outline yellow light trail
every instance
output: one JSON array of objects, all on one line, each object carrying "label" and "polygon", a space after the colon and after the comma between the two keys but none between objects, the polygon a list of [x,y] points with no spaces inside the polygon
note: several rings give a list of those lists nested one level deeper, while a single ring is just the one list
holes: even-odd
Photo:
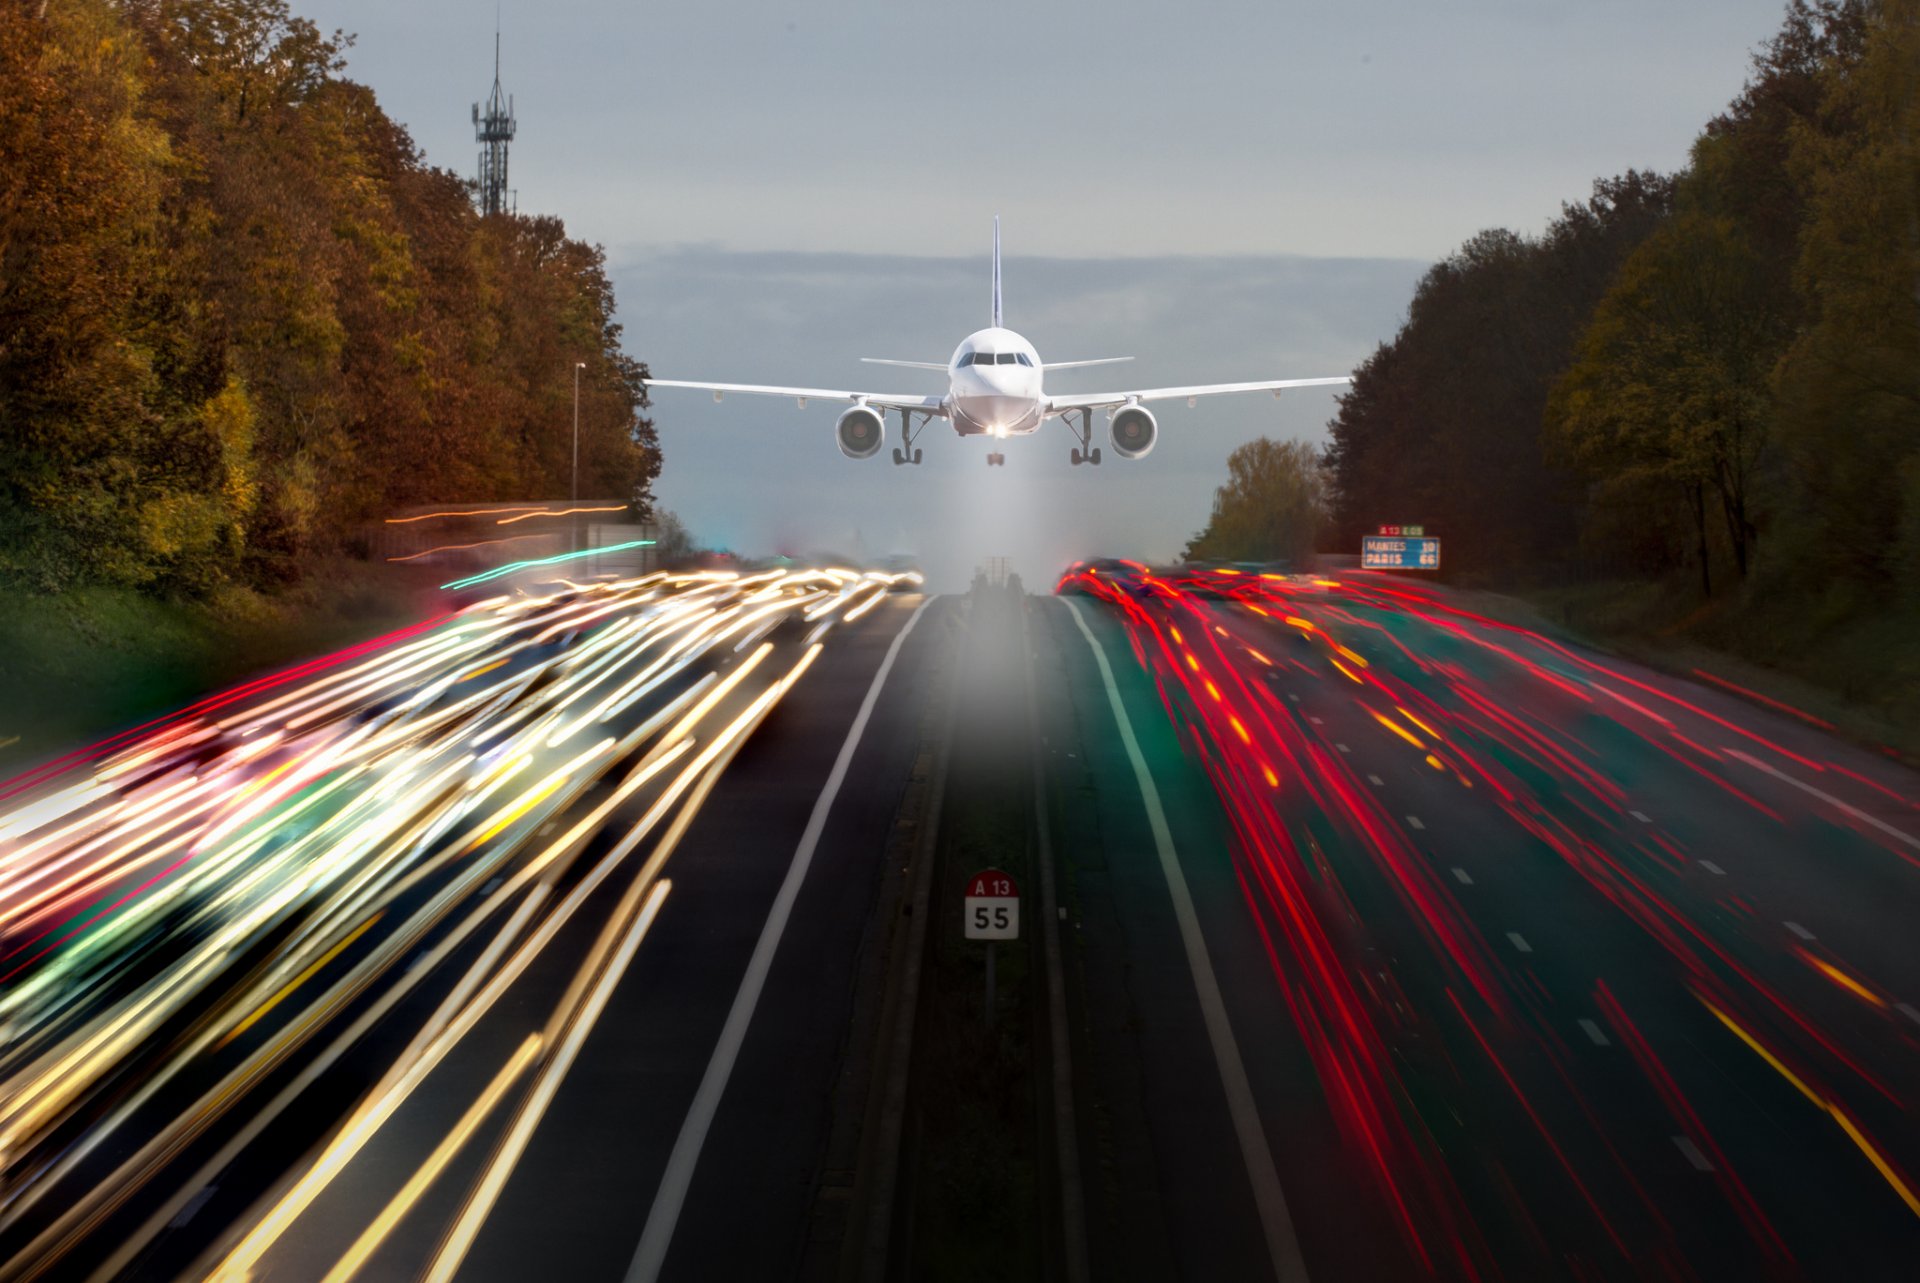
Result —
[{"label": "yellow light trail", "polygon": [[529,519],[544,517],[554,517],[581,514],[625,511],[628,505],[586,506],[554,510],[537,510],[498,520],[495,524],[511,524]]},{"label": "yellow light trail", "polygon": [[542,1044],[542,1034],[532,1033],[525,1040],[454,1127],[323,1278],[323,1283],[347,1283],[365,1264],[387,1237],[496,1107],[505,1094],[531,1064]]},{"label": "yellow light trail", "polygon": [[1427,748],[1425,743],[1390,718],[1374,710],[1369,708],[1368,712],[1379,723],[1414,747],[1423,751]]},{"label": "yellow light trail", "polygon": [[224,1046],[241,1036],[310,978],[352,945],[383,916],[383,912],[376,912],[333,946],[291,980],[226,1034],[217,1045]]},{"label": "yellow light trail", "polygon": [[1772,1054],[1751,1034],[1713,1003],[1697,993],[1696,998],[1725,1026],[1807,1099],[1831,1117],[1914,1214],[1920,1217],[1920,1198],[1839,1106],[1819,1095]]},{"label": "yellow light trail", "polygon": [[516,507],[497,507],[481,509],[454,511],[442,511],[403,518],[385,519],[385,524],[408,524],[448,517],[494,515],[503,512],[516,512],[529,510],[529,506],[524,505]]}]

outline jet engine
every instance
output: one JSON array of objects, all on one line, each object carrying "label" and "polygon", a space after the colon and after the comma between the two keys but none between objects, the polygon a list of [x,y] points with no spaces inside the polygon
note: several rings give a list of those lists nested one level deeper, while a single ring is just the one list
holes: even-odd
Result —
[{"label": "jet engine", "polygon": [[1112,414],[1109,426],[1110,443],[1117,454],[1128,460],[1137,460],[1150,452],[1157,440],[1157,425],[1154,416],[1147,410],[1137,405],[1128,405]]},{"label": "jet engine", "polygon": [[885,423],[880,413],[864,405],[855,405],[843,412],[837,420],[835,431],[838,447],[845,456],[855,459],[864,459],[877,453],[883,444]]}]

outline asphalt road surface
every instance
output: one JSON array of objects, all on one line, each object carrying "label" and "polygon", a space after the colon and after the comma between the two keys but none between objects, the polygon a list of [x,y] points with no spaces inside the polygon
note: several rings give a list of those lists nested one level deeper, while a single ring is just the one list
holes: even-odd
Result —
[{"label": "asphalt road surface", "polygon": [[1908,1279],[1919,1253],[1920,790],[1912,773],[1787,709],[1603,658],[1470,612],[1445,591],[1383,576],[1158,575],[1112,562],[992,612],[842,571],[699,577],[502,592],[397,635],[221,695],[0,787],[0,1076],[0,1278],[839,1278],[896,1208],[850,1210],[875,1158],[875,1102],[910,1059],[874,1064],[899,993],[900,915],[913,894],[903,825],[942,742],[956,673],[976,684],[960,744],[1018,781],[1058,873],[1067,1034],[1036,1033],[1032,1120],[1039,1182],[1031,1222],[1059,1235],[1010,1272],[1109,1279]]},{"label": "asphalt road surface", "polygon": [[1572,649],[1460,610],[1445,592],[1367,574],[1322,581],[1210,573],[1170,579],[1111,565],[1064,581],[1065,597],[1034,603],[1031,623],[1053,692],[1046,714],[1055,842],[1069,866],[1079,936],[1087,1167],[1107,1174],[1088,1216],[1097,1277],[1788,1278],[1904,1280],[1919,1257],[1920,953],[1910,943],[1920,901],[1920,790],[1912,774],[1782,711]]}]

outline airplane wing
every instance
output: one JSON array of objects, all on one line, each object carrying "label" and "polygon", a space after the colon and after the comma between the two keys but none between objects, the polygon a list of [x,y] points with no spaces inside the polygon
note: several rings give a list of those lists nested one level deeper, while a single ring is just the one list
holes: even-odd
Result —
[{"label": "airplane wing", "polygon": [[1202,396],[1263,391],[1275,393],[1294,388],[1343,385],[1351,382],[1351,376],[1280,380],[1158,388],[1126,392],[1060,395],[1047,398],[1049,413],[1116,406],[1131,402],[1175,399],[1186,399],[1190,402]]},{"label": "airplane wing", "polygon": [[644,380],[645,387],[671,387],[711,391],[717,401],[726,393],[737,393],[795,398],[803,409],[808,401],[816,399],[829,402],[866,403],[880,409],[907,409],[946,417],[945,398],[940,396],[902,395],[813,388],[651,379]]}]

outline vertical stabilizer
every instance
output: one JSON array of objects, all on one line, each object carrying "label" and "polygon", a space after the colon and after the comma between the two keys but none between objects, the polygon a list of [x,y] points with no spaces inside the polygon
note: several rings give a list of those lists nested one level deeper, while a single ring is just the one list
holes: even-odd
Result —
[{"label": "vertical stabilizer", "polygon": [[991,323],[994,328],[1002,327],[1001,251],[1000,246],[1000,221],[997,213],[994,217],[993,232],[992,268],[992,308]]}]

